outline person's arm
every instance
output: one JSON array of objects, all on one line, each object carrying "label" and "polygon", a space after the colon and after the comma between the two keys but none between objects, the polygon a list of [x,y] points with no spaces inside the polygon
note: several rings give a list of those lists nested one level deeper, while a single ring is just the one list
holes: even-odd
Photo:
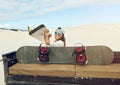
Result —
[{"label": "person's arm", "polygon": [[48,34],[49,30],[45,30],[44,33],[44,40],[47,45],[50,45],[50,40],[51,34]]}]

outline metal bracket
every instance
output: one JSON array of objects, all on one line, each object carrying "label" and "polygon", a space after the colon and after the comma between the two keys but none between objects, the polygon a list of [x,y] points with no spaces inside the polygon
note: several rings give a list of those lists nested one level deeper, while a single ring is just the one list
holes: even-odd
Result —
[{"label": "metal bracket", "polygon": [[3,57],[5,58],[0,59],[0,63],[1,62],[5,60],[7,60],[7,58]]}]

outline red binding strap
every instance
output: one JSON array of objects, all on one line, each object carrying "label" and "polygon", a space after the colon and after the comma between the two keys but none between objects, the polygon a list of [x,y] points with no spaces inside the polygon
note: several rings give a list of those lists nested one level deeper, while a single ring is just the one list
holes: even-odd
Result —
[{"label": "red binding strap", "polygon": [[78,64],[85,64],[86,61],[85,48],[81,43],[82,46],[79,46],[75,47],[73,54],[73,55],[76,54],[76,60]]}]

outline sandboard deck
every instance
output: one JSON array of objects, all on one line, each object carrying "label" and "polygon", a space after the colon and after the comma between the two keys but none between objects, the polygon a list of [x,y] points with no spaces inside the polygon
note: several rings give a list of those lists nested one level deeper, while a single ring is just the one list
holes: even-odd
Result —
[{"label": "sandboard deck", "polygon": [[77,77],[77,78],[81,77],[88,78],[88,77],[93,78],[120,78],[120,64],[112,64],[105,66],[93,65],[89,65],[83,66],[75,65],[59,64],[46,64],[48,65],[44,64],[20,64],[18,63],[13,66],[9,68],[9,74],[18,75],[27,75],[40,76],[44,76],[59,77]]},{"label": "sandboard deck", "polygon": [[[114,54],[110,48],[106,46],[86,46],[86,50],[87,49],[85,54],[86,54],[88,60],[88,64],[91,65],[107,65],[112,63],[114,56]],[[75,54],[73,57],[72,55],[74,51],[74,47],[50,47],[49,50],[50,50],[49,53],[49,62],[45,63],[48,64],[48,63],[51,64],[76,64],[76,59]],[[20,48],[17,51],[16,56],[19,61],[19,62],[28,64],[37,63],[44,63],[36,60],[36,59],[39,55],[39,51],[38,53],[39,48],[34,46],[24,46]]]},{"label": "sandboard deck", "polygon": [[40,25],[31,31],[30,30],[29,35],[43,42],[44,42],[44,30],[47,29],[42,23],[41,25]]}]

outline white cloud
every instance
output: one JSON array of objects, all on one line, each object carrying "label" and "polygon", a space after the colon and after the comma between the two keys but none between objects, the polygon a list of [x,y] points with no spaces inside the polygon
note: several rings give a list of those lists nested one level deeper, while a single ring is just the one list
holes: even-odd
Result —
[{"label": "white cloud", "polygon": [[75,7],[86,5],[105,5],[120,4],[120,0],[0,0],[0,21],[14,20],[18,20],[21,19],[34,17],[36,16],[40,16],[47,13],[54,11],[66,9],[70,8]]},{"label": "white cloud", "polygon": [[0,24],[0,28],[11,28],[14,27],[10,24]]}]

